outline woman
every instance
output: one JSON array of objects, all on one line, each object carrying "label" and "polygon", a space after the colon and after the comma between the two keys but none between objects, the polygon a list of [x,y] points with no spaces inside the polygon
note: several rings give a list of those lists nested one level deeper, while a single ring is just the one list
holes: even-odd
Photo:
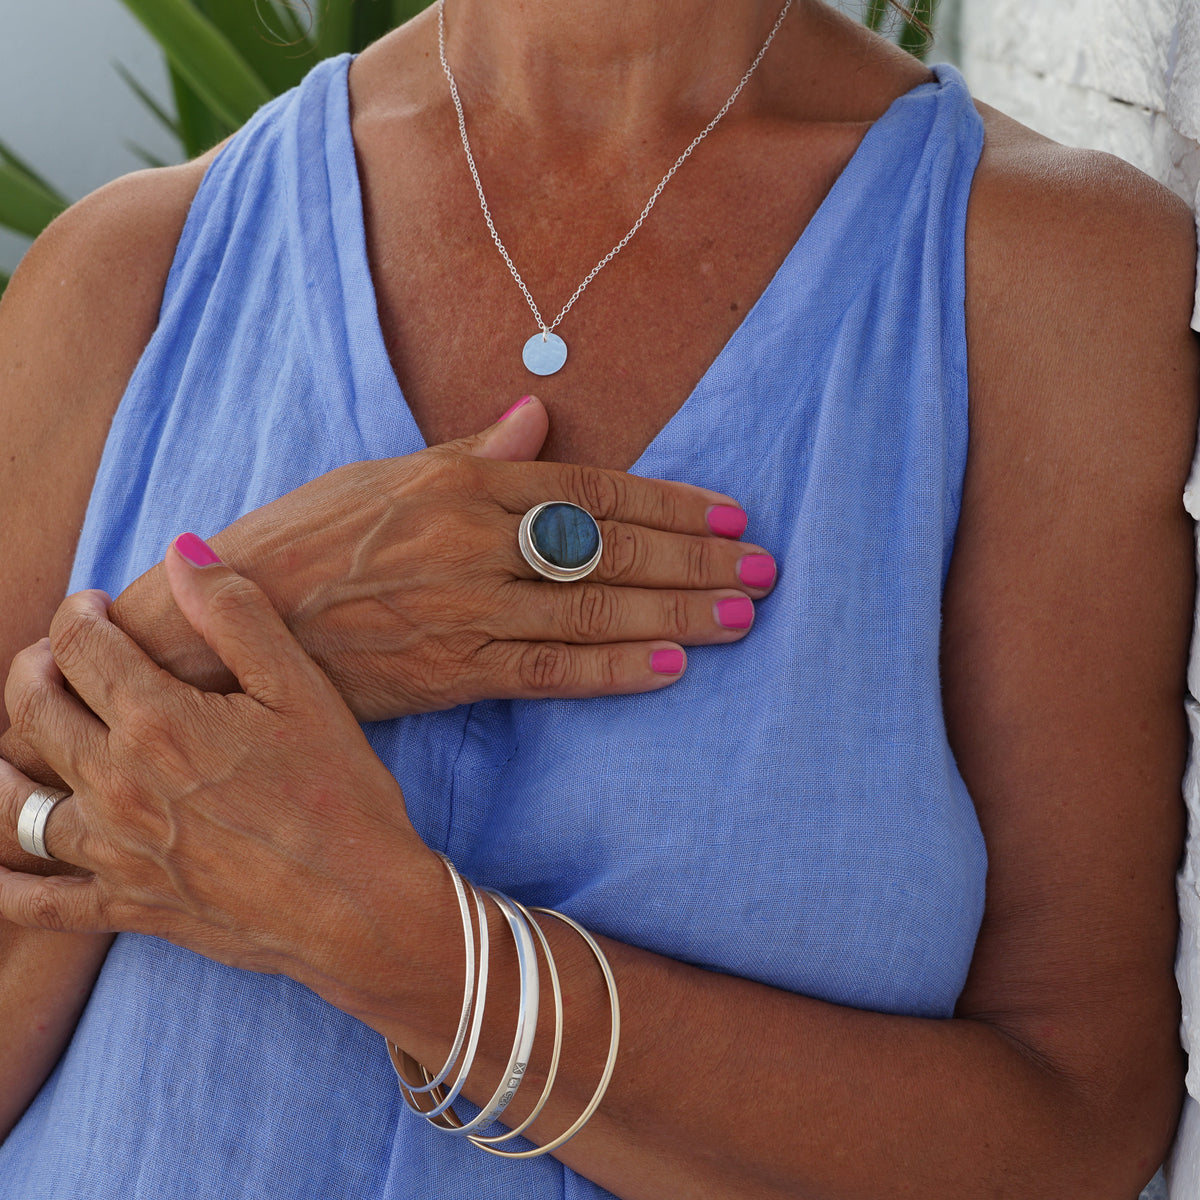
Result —
[{"label": "woman", "polygon": [[[1190,538],[1178,501],[1195,430],[1191,217],[1157,187],[1109,160],[1067,152],[970,103],[952,72],[937,78],[814,0],[797,0],[758,61],[781,6],[757,2],[625,6],[459,1],[447,11],[446,59],[459,86],[482,192],[475,193],[430,11],[347,64],[329,64],[207,162],[125,181],[74,210],[29,257],[4,303],[2,341],[11,429],[6,615],[13,769],[0,778],[13,867],[17,816],[47,767],[72,788],[45,827],[49,851],[82,876],[0,876],[7,1119],[0,1177],[12,1195],[293,1195],[1134,1196],[1168,1145],[1179,1097],[1172,877],[1180,840],[1181,676],[1191,595]],[[620,995],[620,1054],[603,1104],[555,1156],[507,1164],[405,1112],[379,1034],[435,1073],[454,1043],[465,952],[453,879],[430,845],[477,883],[564,911],[599,934]],[[479,441],[396,459],[488,426],[502,397],[530,390],[519,347],[540,331],[482,222],[483,200],[536,297],[569,296],[755,60],[743,94],[663,191],[657,209],[561,322],[568,363]],[[565,998],[564,1055],[549,1103],[529,1135],[546,1144],[584,1111],[610,1048],[610,998],[585,940],[545,919]],[[555,498],[584,502],[611,535],[598,586],[539,582],[515,548],[521,512]],[[501,905],[492,903],[488,1016],[464,1095],[484,1106],[506,1072],[522,974]],[[109,621],[94,591],[55,611],[94,474],[96,482],[71,585],[123,588],[164,555],[174,614],[160,569],[122,597]],[[192,538],[165,544],[193,522],[266,591],[326,672],[305,657],[260,593]],[[119,627],[183,677],[220,689],[223,662],[245,691],[231,698],[166,678]],[[528,1075],[545,1080],[553,1031],[544,1020]],[[520,1123],[539,1089],[523,1086],[504,1121]],[[360,737],[350,713],[389,720]]]}]

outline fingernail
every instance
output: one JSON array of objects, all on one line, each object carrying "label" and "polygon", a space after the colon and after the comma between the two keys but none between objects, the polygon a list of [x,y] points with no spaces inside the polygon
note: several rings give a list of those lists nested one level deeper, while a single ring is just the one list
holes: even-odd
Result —
[{"label": "fingernail", "polygon": [[723,628],[739,630],[749,629],[754,622],[754,603],[747,597],[730,597],[717,602],[714,606],[714,614],[717,621]]},{"label": "fingernail", "polygon": [[738,507],[727,505],[714,505],[708,509],[706,516],[709,527],[715,535],[739,539],[746,529],[748,519],[745,511]]},{"label": "fingernail", "polygon": [[684,667],[684,655],[682,650],[670,648],[657,650],[651,654],[650,659],[651,669],[656,673],[666,675],[677,675],[681,673]]},{"label": "fingernail", "polygon": [[752,554],[741,557],[737,566],[738,579],[746,586],[758,589],[771,587],[776,577],[776,563],[770,554]]},{"label": "fingernail", "polygon": [[520,399],[508,409],[504,413],[498,420],[501,422],[507,419],[517,411],[531,402],[533,398],[531,395],[526,395]]},{"label": "fingernail", "polygon": [[221,563],[221,560],[206,543],[193,533],[185,533],[177,538],[174,543],[175,549],[188,563],[197,568],[202,568]]}]

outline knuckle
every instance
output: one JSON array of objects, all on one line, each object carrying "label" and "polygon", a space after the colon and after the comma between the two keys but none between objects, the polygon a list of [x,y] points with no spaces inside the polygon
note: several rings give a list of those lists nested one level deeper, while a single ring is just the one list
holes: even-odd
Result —
[{"label": "knuckle", "polygon": [[83,608],[75,596],[64,601],[53,619],[50,632],[51,644],[55,658],[61,667],[69,669],[70,664],[78,659],[81,647],[94,626],[95,616]]},{"label": "knuckle", "polygon": [[625,659],[621,651],[616,647],[603,647],[598,654],[595,663],[596,678],[594,682],[603,693],[614,693],[621,689],[625,680]]},{"label": "knuckle", "polygon": [[44,720],[49,708],[54,690],[48,682],[41,678],[22,676],[18,682],[10,677],[5,697],[11,727],[15,736],[26,742],[33,741]]},{"label": "knuckle", "polygon": [[697,538],[689,540],[686,544],[682,565],[684,577],[682,583],[684,587],[695,590],[711,586],[712,578],[712,546],[708,540]]},{"label": "knuckle", "polygon": [[24,906],[23,916],[24,922],[36,928],[54,932],[64,932],[67,926],[61,895],[47,880],[29,895]]},{"label": "knuckle", "polygon": [[619,515],[626,489],[617,474],[597,469],[580,468],[576,471],[575,486],[582,505],[595,519],[614,519]]},{"label": "knuckle", "polygon": [[126,696],[122,700],[120,720],[111,731],[110,738],[115,766],[131,767],[138,762],[145,761],[150,754],[158,754],[164,745],[173,741],[171,724],[159,709],[145,701]]},{"label": "knuckle", "polygon": [[678,640],[686,636],[690,630],[690,609],[689,598],[685,592],[674,591],[662,593],[661,609],[663,625],[661,636],[674,640]]},{"label": "knuckle", "polygon": [[211,613],[219,619],[235,622],[256,608],[260,595],[257,588],[247,579],[240,576],[232,576],[223,580],[209,596],[208,602]]},{"label": "knuckle", "polygon": [[435,447],[427,451],[434,485],[440,491],[461,501],[465,498],[473,500],[490,496],[488,486],[487,461],[458,450]]},{"label": "knuckle", "polygon": [[618,618],[618,606],[614,589],[602,585],[585,583],[577,586],[571,597],[570,627],[574,636],[581,641],[588,642],[609,640],[617,624]]},{"label": "knuckle", "polygon": [[564,689],[572,679],[572,657],[567,647],[553,643],[544,643],[534,647],[521,658],[519,670],[522,684],[527,690],[538,693],[553,693]]},{"label": "knuckle", "polygon": [[658,528],[666,530],[684,529],[687,525],[686,513],[678,487],[660,482],[651,491],[648,498],[648,522]]},{"label": "knuckle", "polygon": [[642,577],[645,555],[633,530],[628,526],[608,524],[603,531],[604,556],[606,560],[606,575],[614,584],[629,584]]}]

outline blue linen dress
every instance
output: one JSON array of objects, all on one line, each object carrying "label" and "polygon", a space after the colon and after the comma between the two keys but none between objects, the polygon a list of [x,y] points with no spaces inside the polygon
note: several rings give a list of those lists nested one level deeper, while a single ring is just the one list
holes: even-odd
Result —
[{"label": "blue linen dress", "polygon": [[[740,645],[691,651],[687,676],[662,694],[577,702],[488,702],[369,727],[372,745],[401,781],[416,830],[476,881],[567,912],[593,930],[687,962],[844,1005],[935,1019],[950,1017],[966,977],[983,908],[986,859],[977,817],[946,740],[939,684],[940,603],[959,513],[967,441],[964,240],[967,199],[982,145],[982,125],[959,75],[940,67],[937,79],[898,99],[872,130],[744,323],[632,470],[719,489],[742,499],[754,519],[749,535],[777,555],[780,581]],[[195,199],[169,279],[159,325],[119,407],[103,457],[70,585],[119,592],[188,528],[207,535],[336,465],[423,447],[385,352],[367,260],[343,58],[319,65],[300,88],[266,107],[215,161]],[[381,1038],[290,980],[235,971],[147,936],[119,936],[67,1053],[0,1152],[0,1195],[7,1200],[377,1200],[413,1197],[591,1198],[608,1194],[550,1158],[506,1163],[433,1130],[402,1107]]]}]

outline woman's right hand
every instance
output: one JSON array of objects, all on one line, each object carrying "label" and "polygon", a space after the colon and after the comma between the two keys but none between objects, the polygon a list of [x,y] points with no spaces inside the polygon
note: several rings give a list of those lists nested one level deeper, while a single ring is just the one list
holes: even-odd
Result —
[{"label": "woman's right hand", "polygon": [[[332,471],[242,518],[210,540],[223,559],[261,585],[308,653],[319,662],[359,720],[385,719],[490,698],[578,698],[649,691],[675,681],[686,664],[678,646],[730,642],[742,638],[753,620],[753,601],[765,596],[774,582],[774,561],[759,548],[738,542],[746,516],[730,498],[702,489],[593,468],[532,461],[544,441],[548,419],[542,404],[530,400],[479,435],[397,459],[355,463]],[[162,667],[211,691],[237,687],[172,603],[160,566],[140,578],[118,598],[111,615]],[[598,518],[605,538],[601,563],[586,581],[566,585],[540,579],[518,554],[517,531],[523,513],[545,499],[575,501]]]}]

